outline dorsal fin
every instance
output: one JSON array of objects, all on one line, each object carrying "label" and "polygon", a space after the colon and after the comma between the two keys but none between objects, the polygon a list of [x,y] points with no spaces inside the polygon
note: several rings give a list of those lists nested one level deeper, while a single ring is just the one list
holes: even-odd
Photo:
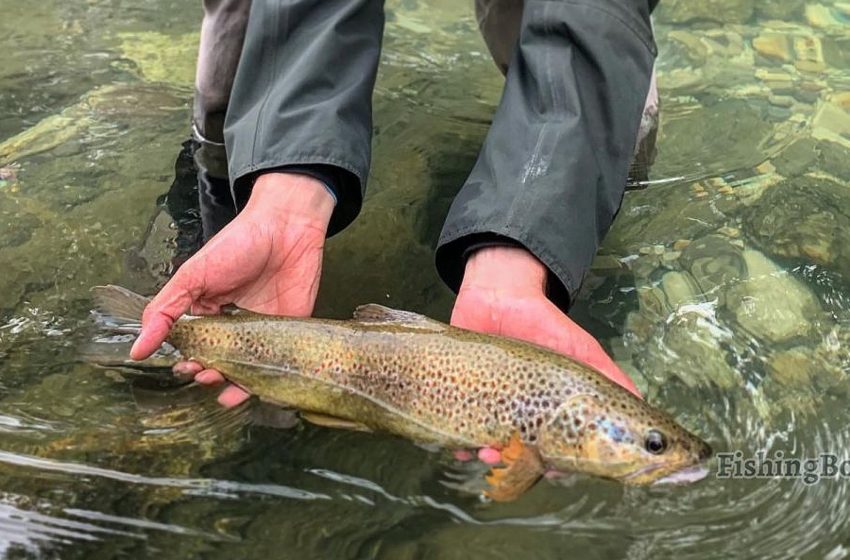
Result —
[{"label": "dorsal fin", "polygon": [[239,307],[234,304],[227,304],[220,307],[220,314],[229,315],[247,316],[254,315],[260,316],[264,314],[255,312]]},{"label": "dorsal fin", "polygon": [[374,324],[392,324],[438,332],[445,330],[448,325],[420,314],[408,311],[398,310],[372,303],[358,306],[353,313],[353,319],[358,322]]}]

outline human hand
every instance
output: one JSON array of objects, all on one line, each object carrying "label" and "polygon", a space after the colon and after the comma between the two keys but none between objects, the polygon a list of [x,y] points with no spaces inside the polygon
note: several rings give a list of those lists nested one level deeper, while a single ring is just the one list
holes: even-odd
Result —
[{"label": "human hand", "polygon": [[[277,315],[308,316],[312,313],[318,289],[326,231],[334,206],[333,198],[319,181],[309,176],[289,173],[269,173],[258,178],[245,209],[181,267],[144,310],[142,330],[131,351],[131,357],[136,360],[144,359],[160,347],[173,324],[183,313],[204,314],[218,313],[223,305],[233,303],[246,310]],[[175,371],[193,374],[200,384],[217,384],[225,381],[220,373],[193,362],[183,362],[175,366]],[[237,406],[249,396],[245,391],[231,384],[221,394],[218,401],[226,406]]]},{"label": "human hand", "polygon": [[[534,343],[572,357],[595,368],[613,381],[635,394],[640,395],[634,383],[607,354],[595,338],[575,323],[545,297],[546,268],[527,250],[515,247],[490,247],[478,250],[467,260],[463,282],[456,300],[451,319],[451,325],[479,332],[510,337]],[[478,458],[488,464],[499,463],[499,450],[484,448],[477,451]]]}]

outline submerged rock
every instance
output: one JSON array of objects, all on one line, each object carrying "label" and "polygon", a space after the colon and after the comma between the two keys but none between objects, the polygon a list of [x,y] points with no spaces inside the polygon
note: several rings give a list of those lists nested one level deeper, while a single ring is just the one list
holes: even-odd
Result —
[{"label": "submerged rock", "polygon": [[[97,125],[112,127],[160,120],[178,110],[182,110],[186,102],[171,91],[159,85],[133,84],[115,84],[96,88],[86,93],[74,104],[67,107],[60,112],[45,118],[29,128],[12,137],[0,142],[0,165],[5,167],[16,161],[61,147],[67,150],[63,155],[71,155],[76,151],[82,151],[88,133]],[[102,131],[95,130],[93,134],[102,134]]]},{"label": "submerged rock", "polygon": [[799,16],[802,12],[806,0],[761,0],[756,3],[755,10],[758,17],[766,19],[791,20]]},{"label": "submerged rock", "polygon": [[803,176],[793,180],[788,180],[769,189],[745,216],[744,225],[750,237],[767,253],[781,257],[799,259],[833,268],[850,280],[850,188],[824,177]]},{"label": "submerged rock", "polygon": [[767,59],[782,62],[788,62],[792,60],[793,56],[791,41],[787,35],[774,32],[765,32],[753,39],[752,45],[756,52]]},{"label": "submerged rock", "polygon": [[846,102],[845,97],[837,97],[823,102],[819,105],[812,122],[812,137],[816,139],[833,141],[850,149],[850,107],[841,105]]},{"label": "submerged rock", "polygon": [[755,0],[705,0],[701,2],[695,2],[688,0],[668,0],[660,4],[656,16],[661,22],[684,23],[695,21],[711,21],[721,23],[742,23],[747,21],[752,17],[756,4]]},{"label": "submerged rock", "polygon": [[728,287],[747,277],[747,268],[740,245],[724,235],[712,234],[696,240],[689,245],[682,254],[680,261],[683,267],[689,270],[695,281],[704,294],[708,297],[717,299],[720,305],[725,304],[725,292]]},{"label": "submerged rock", "polygon": [[662,386],[675,378],[689,387],[713,385],[720,388],[729,389],[743,385],[741,377],[730,364],[728,347],[733,334],[728,328],[719,323],[713,307],[709,304],[683,306],[664,321],[653,323],[643,316],[643,311],[631,314],[627,322],[626,342],[641,349],[634,354],[634,361],[645,376],[655,385]]},{"label": "submerged rock", "polygon": [[742,255],[747,271],[747,278],[734,286],[726,293],[726,304],[740,326],[758,338],[774,343],[778,343],[810,334],[814,320],[818,319],[821,312],[817,297],[800,282],[760,252],[753,250],[745,250]]},{"label": "submerged rock", "polygon": [[175,36],[153,31],[118,33],[119,49],[123,57],[132,63],[137,74],[144,80],[150,82],[162,82],[188,88],[194,84],[195,69],[200,33],[191,33]]}]

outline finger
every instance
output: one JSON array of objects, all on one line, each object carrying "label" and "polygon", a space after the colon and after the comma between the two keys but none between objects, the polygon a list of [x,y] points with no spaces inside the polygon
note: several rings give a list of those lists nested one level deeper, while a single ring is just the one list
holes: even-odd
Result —
[{"label": "finger", "polygon": [[200,301],[197,301],[192,304],[190,308],[190,313],[193,315],[214,315],[219,313],[221,306],[217,304],[204,300]]},{"label": "finger", "polygon": [[143,313],[142,322],[142,329],[130,352],[131,359],[141,360],[147,357],[157,350],[165,340],[174,322],[189,309],[194,300],[192,275],[186,267],[191,267],[191,258],[150,302]]},{"label": "finger", "polygon": [[477,456],[480,461],[486,464],[491,465],[499,464],[501,461],[501,455],[498,450],[493,448],[486,447],[478,450]]},{"label": "finger", "polygon": [[174,365],[172,368],[173,373],[180,375],[194,375],[205,369],[200,363],[193,361],[181,361]]},{"label": "finger", "polygon": [[213,369],[205,369],[194,376],[195,381],[204,385],[216,385],[224,383],[225,379],[221,373]]},{"label": "finger", "polygon": [[245,402],[251,395],[235,385],[230,385],[222,391],[218,398],[218,402],[223,406],[227,408],[231,408],[239,405]]},{"label": "finger", "polygon": [[633,381],[611,358],[595,338],[568,317],[561,315],[562,327],[562,332],[568,332],[569,336],[556,336],[551,347],[555,350],[568,355],[595,368],[601,373],[637,396],[641,397],[640,393]]},{"label": "finger", "polygon": [[616,383],[620,385],[641,399],[642,395],[632,379],[611,359],[606,357],[608,359],[600,359],[602,363],[596,366],[600,372]]},{"label": "finger", "polygon": [[471,451],[463,449],[453,451],[454,458],[459,461],[463,462],[467,462],[473,459],[473,455]]},{"label": "finger", "polygon": [[607,354],[601,346],[594,340],[590,345],[590,350],[575,353],[574,357],[590,365],[610,379],[623,387],[637,396],[641,398],[641,394],[632,380]]}]

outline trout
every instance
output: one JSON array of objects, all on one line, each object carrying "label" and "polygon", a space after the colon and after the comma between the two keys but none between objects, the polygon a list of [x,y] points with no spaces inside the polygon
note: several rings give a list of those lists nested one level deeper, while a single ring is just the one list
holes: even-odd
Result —
[{"label": "trout", "polygon": [[[703,463],[713,454],[708,444],[679,425],[671,416],[653,407],[587,365],[566,356],[526,342],[456,328],[415,313],[369,304],[358,307],[351,320],[279,317],[243,311],[213,316],[183,316],[175,322],[167,340],[185,357],[221,372],[229,380],[265,401],[298,409],[306,419],[323,425],[388,432],[415,441],[454,449],[492,447],[501,450],[501,466],[490,469],[485,494],[497,501],[513,500],[534,484],[548,470],[585,473],[634,485],[697,480],[708,472]],[[117,326],[138,325],[148,299],[115,285],[94,288],[99,309]]]}]

